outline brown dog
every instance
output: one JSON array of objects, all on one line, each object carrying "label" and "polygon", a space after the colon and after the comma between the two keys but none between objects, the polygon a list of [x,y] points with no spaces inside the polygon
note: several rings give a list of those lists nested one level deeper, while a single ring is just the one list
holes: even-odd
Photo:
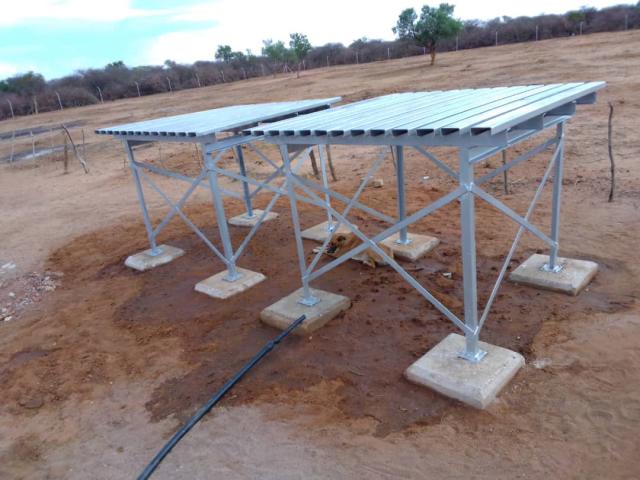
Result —
[{"label": "brown dog", "polygon": [[[343,253],[345,253],[358,246],[363,242],[354,233],[340,233],[335,235],[327,245],[326,253],[333,257],[338,257]],[[386,261],[375,251],[370,247],[360,254],[355,256],[354,259],[360,261],[369,266],[374,268],[378,265],[387,265]],[[382,244],[377,245],[388,255],[392,258],[394,257],[393,252],[390,248]]]}]

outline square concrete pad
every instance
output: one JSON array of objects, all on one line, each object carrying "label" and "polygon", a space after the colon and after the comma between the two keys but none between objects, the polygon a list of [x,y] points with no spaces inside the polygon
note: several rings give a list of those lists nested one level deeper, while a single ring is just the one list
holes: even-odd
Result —
[{"label": "square concrete pad", "polygon": [[452,333],[409,367],[405,372],[406,378],[412,382],[432,388],[442,394],[456,399],[479,409],[484,409],[525,363],[524,358],[520,354],[507,349],[479,341],[480,348],[488,353],[479,363],[473,363],[459,357],[459,353],[463,351],[465,346],[464,336]]},{"label": "square concrete pad", "polygon": [[393,251],[395,257],[410,261],[415,261],[424,256],[439,244],[439,240],[434,237],[412,233],[408,232],[408,238],[412,241],[406,245],[397,243],[396,242],[399,238],[399,232],[380,242],[389,248]]},{"label": "square concrete pad", "polygon": [[308,334],[322,327],[341,312],[347,310],[351,304],[350,298],[317,289],[311,289],[312,294],[320,301],[315,306],[308,306],[298,303],[303,296],[303,289],[301,288],[266,308],[260,313],[260,317],[263,322],[269,325],[282,330],[286,329],[291,323],[304,314],[307,318],[292,332],[301,335]]},{"label": "square concrete pad", "polygon": [[240,278],[232,282],[225,279],[228,274],[226,270],[210,277],[196,284],[195,290],[199,292],[215,298],[225,299],[242,292],[261,282],[266,279],[264,274],[241,268],[237,268]]},{"label": "square concrete pad", "polygon": [[[253,227],[257,222],[263,213],[263,210],[257,209],[252,210],[254,214],[252,217],[248,217],[246,213],[233,217],[228,220],[228,223],[235,226],[246,227]],[[271,211],[264,218],[263,222],[265,222],[278,218],[279,214]]]},{"label": "square concrete pad", "polygon": [[[301,232],[301,236],[305,239],[316,241],[322,244],[330,234],[328,228],[327,229],[328,222],[324,222],[309,228]],[[347,234],[351,232],[349,228],[343,225],[338,228],[336,233],[342,233]]]},{"label": "square concrete pad", "polygon": [[166,264],[186,253],[181,249],[168,245],[163,244],[158,246],[160,253],[154,256],[151,255],[151,248],[130,256],[126,259],[125,264],[128,267],[141,271],[145,271]]},{"label": "square concrete pad", "polygon": [[562,270],[556,273],[544,271],[542,267],[549,262],[549,255],[534,254],[514,270],[510,274],[509,279],[514,282],[549,290],[570,294],[575,296],[591,281],[596,274],[598,269],[598,265],[590,261],[562,258],[558,257],[557,264],[563,266]]}]

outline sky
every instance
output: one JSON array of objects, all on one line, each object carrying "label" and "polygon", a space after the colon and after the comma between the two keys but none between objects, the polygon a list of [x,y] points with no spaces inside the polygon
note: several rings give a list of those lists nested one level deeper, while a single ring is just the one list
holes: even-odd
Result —
[{"label": "sky", "polygon": [[[234,50],[260,52],[263,39],[288,40],[288,33],[299,32],[306,34],[313,46],[331,42],[340,42],[346,45],[361,37],[373,39],[394,39],[391,29],[403,8],[414,7],[417,11],[425,1],[420,2],[389,0],[382,2],[367,0],[326,0],[311,2],[300,0],[99,0],[0,0],[0,79],[31,70],[39,72],[49,79],[67,75],[79,69],[103,66],[113,61],[122,60],[129,66],[159,64],[169,59],[182,63],[191,63],[198,60],[213,60],[217,45],[230,44]],[[448,0],[456,6],[455,16],[464,20],[477,19],[486,20],[501,16],[529,16],[545,13],[562,13],[586,5],[598,8],[625,2],[622,0],[564,0],[508,1]]]}]

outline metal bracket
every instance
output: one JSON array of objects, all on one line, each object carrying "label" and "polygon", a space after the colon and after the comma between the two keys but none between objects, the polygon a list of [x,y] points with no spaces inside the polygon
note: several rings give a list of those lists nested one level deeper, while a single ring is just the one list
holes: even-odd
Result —
[{"label": "metal bracket", "polygon": [[233,274],[229,273],[225,276],[224,275],[223,280],[232,283],[238,280],[243,277],[243,274],[236,271]]},{"label": "metal bracket", "polygon": [[413,241],[411,238],[407,237],[404,241],[399,238],[393,243],[395,243],[399,245],[408,245],[412,243]]},{"label": "metal bracket", "polygon": [[486,356],[487,352],[481,349],[477,349],[474,355],[465,350],[461,351],[458,355],[458,357],[468,361],[472,363],[478,363]]},{"label": "metal bracket", "polygon": [[318,298],[313,296],[314,295],[311,295],[307,298],[303,297],[296,303],[298,303],[308,307],[310,307],[314,306],[319,303],[319,299]]},{"label": "metal bracket", "polygon": [[558,273],[560,272],[564,269],[565,265],[563,264],[556,264],[552,268],[550,264],[546,263],[541,267],[540,266],[540,270],[549,273]]}]

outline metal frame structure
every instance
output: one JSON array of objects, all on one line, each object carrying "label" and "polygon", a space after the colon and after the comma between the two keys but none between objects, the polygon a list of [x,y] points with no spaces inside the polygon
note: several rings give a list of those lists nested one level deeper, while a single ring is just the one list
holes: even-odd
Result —
[{"label": "metal frame structure", "polygon": [[[286,176],[303,289],[302,304],[310,306],[318,303],[308,285],[325,273],[368,249],[375,251],[431,304],[464,332],[466,345],[460,356],[472,362],[480,362],[486,353],[479,348],[479,334],[486,320],[522,234],[529,230],[550,248],[550,261],[544,268],[556,273],[563,267],[557,263],[565,124],[576,113],[576,105],[594,103],[597,91],[605,86],[604,82],[577,83],[393,94],[347,105],[311,115],[246,130],[245,134],[264,138],[268,142],[280,145]],[[407,227],[455,200],[460,200],[460,213],[464,296],[464,319],[455,315],[377,244],[399,231],[399,242],[408,242]],[[321,185],[296,174],[289,151],[294,145],[318,145],[321,163],[324,164],[323,147],[334,144],[345,145],[383,146],[382,150],[351,198],[329,189],[325,180]],[[481,198],[520,225],[482,313],[478,314],[475,231],[475,198]],[[363,243],[317,269],[320,257],[331,238],[326,239],[320,252],[306,265],[297,206],[300,201],[326,209],[329,220],[336,219],[333,230],[345,224]],[[481,187],[492,178],[550,148],[554,151],[525,215],[521,216]],[[407,216],[404,183],[404,148],[413,148],[436,167],[459,183],[456,189]],[[359,197],[368,182],[384,161],[390,146],[395,153],[398,217],[394,218],[360,203]],[[473,169],[478,163],[546,130],[555,128],[555,135],[490,172],[478,177]],[[553,171],[554,172],[551,229],[549,236],[529,221],[543,188]],[[388,228],[369,238],[348,219],[349,211],[359,209],[389,224]],[[458,167],[457,172],[427,149],[435,146],[449,146],[458,148]],[[341,211],[331,205],[332,200],[347,204]]]},{"label": "metal frame structure", "polygon": [[[112,135],[122,140],[127,154],[150,247],[150,256],[156,256],[162,253],[157,243],[158,235],[174,216],[178,215],[225,265],[227,269],[225,280],[232,282],[242,277],[235,264],[284,191],[281,186],[273,187],[274,180],[285,177],[282,168],[270,159],[254,144],[262,138],[249,138],[239,133],[242,129],[268,122],[294,117],[329,108],[333,104],[340,101],[340,97],[333,98],[234,106],[99,129],[95,133],[103,135]],[[200,145],[203,158],[203,167],[198,176],[192,177],[147,163],[136,160],[134,147],[153,142],[170,142],[193,143]],[[198,187],[205,187],[210,191],[217,220],[222,251],[182,212],[183,206]],[[224,196],[244,201],[247,218],[258,217],[239,247],[234,250],[230,237],[224,205]],[[273,168],[273,173],[263,180],[252,179],[247,173],[242,146],[246,145]],[[154,227],[148,209],[143,186],[143,180],[160,195],[170,210],[158,225]],[[151,177],[151,173],[185,182],[188,186],[177,202],[172,200]],[[267,187],[275,193],[260,216],[253,210],[253,198]],[[239,170],[237,174],[219,167],[219,162],[223,155],[232,150]],[[242,194],[223,188],[219,182],[220,174],[242,182]],[[310,148],[298,148],[293,155],[301,160],[310,153]]]}]

